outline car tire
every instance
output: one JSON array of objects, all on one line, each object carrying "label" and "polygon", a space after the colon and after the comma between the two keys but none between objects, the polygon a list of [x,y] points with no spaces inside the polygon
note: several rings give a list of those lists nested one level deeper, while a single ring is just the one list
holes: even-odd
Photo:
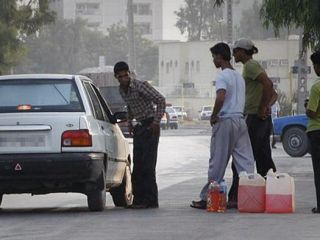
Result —
[{"label": "car tire", "polygon": [[87,199],[88,207],[90,211],[102,211],[105,209],[106,201],[106,188],[105,190],[106,183],[105,170],[103,170],[99,179],[97,189],[92,190],[87,193]]},{"label": "car tire", "polygon": [[130,165],[127,165],[125,171],[123,179],[121,184],[117,187],[110,189],[110,193],[112,197],[114,204],[117,207],[126,207],[132,205],[133,197],[132,189],[131,174]]},{"label": "car tire", "polygon": [[286,153],[292,157],[301,157],[305,155],[308,151],[309,146],[308,142],[308,138],[304,128],[299,127],[291,127],[285,131],[283,135],[282,141],[283,147]]},{"label": "car tire", "polygon": [[174,127],[174,129],[178,129],[178,125],[177,123]]}]

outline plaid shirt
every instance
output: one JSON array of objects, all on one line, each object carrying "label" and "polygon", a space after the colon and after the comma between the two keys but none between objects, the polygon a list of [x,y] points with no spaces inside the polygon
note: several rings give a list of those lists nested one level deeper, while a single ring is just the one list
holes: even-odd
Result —
[{"label": "plaid shirt", "polygon": [[120,86],[119,90],[120,94],[126,103],[128,111],[128,119],[130,123],[134,117],[137,121],[141,121],[151,117],[153,117],[155,122],[159,123],[165,111],[165,98],[155,89],[146,81],[142,81],[131,78],[127,94]]}]

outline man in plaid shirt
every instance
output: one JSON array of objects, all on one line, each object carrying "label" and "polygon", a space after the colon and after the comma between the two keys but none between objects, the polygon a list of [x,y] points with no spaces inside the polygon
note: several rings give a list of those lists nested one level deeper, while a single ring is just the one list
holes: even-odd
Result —
[{"label": "man in plaid shirt", "polygon": [[[126,103],[128,111],[128,122],[129,134],[133,134],[133,168],[132,179],[134,199],[132,208],[158,208],[158,190],[156,180],[156,170],[157,152],[160,133],[160,122],[165,110],[165,98],[146,81],[140,81],[130,76],[130,72],[128,64],[124,62],[117,62],[114,67],[114,73],[120,84],[120,94]],[[136,119],[137,123],[133,128],[132,119]]]}]

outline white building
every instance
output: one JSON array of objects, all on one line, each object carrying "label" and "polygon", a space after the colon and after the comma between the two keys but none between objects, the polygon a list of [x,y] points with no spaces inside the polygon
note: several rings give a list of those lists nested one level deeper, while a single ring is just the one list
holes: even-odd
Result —
[{"label": "white building", "polygon": [[[107,28],[114,24],[121,22],[126,25],[128,20],[127,13],[127,0],[50,0],[50,9],[51,9],[57,12],[57,17],[63,19],[72,19],[81,18],[87,20],[90,27],[105,33],[107,32]],[[173,11],[178,11],[178,10],[185,0],[133,0],[134,22],[140,28],[144,34],[144,37],[154,41],[171,40],[183,40],[178,28],[175,27],[176,17]]]},{"label": "white building", "polygon": [[[207,41],[201,41],[197,42],[181,42],[159,43],[159,90],[167,97],[167,101],[175,105],[183,105],[195,114],[203,105],[211,105],[214,103],[215,93],[214,81],[219,71],[215,67],[213,63],[211,54],[209,49],[217,42]],[[263,41],[254,41],[260,52],[252,57],[260,62],[265,69],[268,75],[273,80],[275,87],[286,93],[290,100],[297,88],[297,74],[293,73],[292,69],[298,56],[298,40],[267,40]],[[311,69],[311,74],[308,75],[308,90],[316,78],[313,70],[311,61],[308,58],[308,65]],[[242,64],[238,63],[233,66],[240,72],[242,72]]]}]

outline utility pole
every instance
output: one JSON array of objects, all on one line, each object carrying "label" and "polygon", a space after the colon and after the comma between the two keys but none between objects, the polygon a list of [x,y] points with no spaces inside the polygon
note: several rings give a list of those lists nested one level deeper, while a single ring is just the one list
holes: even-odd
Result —
[{"label": "utility pole", "polygon": [[227,0],[227,42],[228,44],[232,44],[233,42],[233,19],[232,4],[232,0]]},{"label": "utility pole", "polygon": [[128,22],[128,26],[127,24],[128,32],[128,40],[129,54],[128,59],[130,68],[134,71],[136,70],[136,61],[135,50],[134,31],[134,25],[133,6],[133,1],[131,0],[127,0],[127,4]]},{"label": "utility pole", "polygon": [[303,30],[301,27],[299,37],[299,59],[297,60],[298,72],[298,76],[297,101],[297,114],[301,114],[305,112],[304,104],[305,100],[307,97],[307,76],[308,72],[307,65],[307,51],[303,49],[303,45],[302,47],[303,41]]}]

